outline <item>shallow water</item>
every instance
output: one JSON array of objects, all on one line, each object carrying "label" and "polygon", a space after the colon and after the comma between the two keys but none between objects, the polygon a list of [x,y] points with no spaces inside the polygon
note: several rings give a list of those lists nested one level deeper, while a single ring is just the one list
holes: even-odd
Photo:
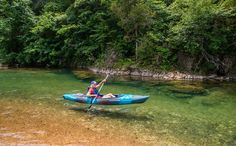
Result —
[{"label": "shallow water", "polygon": [[[86,112],[87,105],[80,104],[63,100],[62,95],[65,93],[76,93],[80,92],[84,93],[91,80],[101,80],[103,76],[95,75],[86,71],[50,70],[24,69],[19,70],[13,69],[0,71],[0,144],[81,144],[89,145],[100,144],[104,145],[103,141],[112,142],[121,145],[132,145],[143,144],[152,145],[156,144],[167,145],[236,145],[236,83],[229,82],[183,81],[160,81],[142,80],[138,78],[122,77],[110,77],[108,81],[102,89],[102,93],[112,92],[113,93],[127,93],[145,95],[150,95],[149,100],[145,104],[114,106],[94,106],[90,112]],[[101,142],[100,136],[107,138]],[[98,134],[94,136],[94,130]],[[77,137],[82,137],[79,141]],[[77,129],[76,126],[80,125]]]}]

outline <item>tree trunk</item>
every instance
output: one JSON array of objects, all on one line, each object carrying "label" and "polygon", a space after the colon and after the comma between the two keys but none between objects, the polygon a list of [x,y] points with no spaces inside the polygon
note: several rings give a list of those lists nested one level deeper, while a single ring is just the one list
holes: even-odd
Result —
[{"label": "tree trunk", "polygon": [[135,48],[136,46],[135,51],[135,58],[137,62],[138,56],[138,39],[137,35],[138,37],[137,29],[136,27],[135,34]]},{"label": "tree trunk", "polygon": [[[220,60],[220,58],[216,56],[214,56],[208,53],[204,50],[202,52],[203,57],[205,58],[207,62],[213,63],[216,68],[216,71],[217,75],[221,76],[225,76],[229,71],[229,67],[230,68],[232,63],[231,62],[227,62],[227,61],[226,59],[225,62]],[[228,64],[229,65],[225,64],[225,63],[226,61]]]}]

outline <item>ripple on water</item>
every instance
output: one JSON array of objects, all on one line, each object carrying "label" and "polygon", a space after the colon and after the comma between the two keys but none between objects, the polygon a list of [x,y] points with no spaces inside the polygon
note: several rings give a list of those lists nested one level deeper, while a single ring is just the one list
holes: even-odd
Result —
[{"label": "ripple on water", "polygon": [[53,97],[50,96],[40,96],[42,97],[37,97],[37,99],[49,99]]},{"label": "ripple on water", "polygon": [[0,127],[0,131],[4,131],[9,129],[5,127]]},{"label": "ripple on water", "polygon": [[46,134],[46,131],[38,130],[40,131],[34,131],[31,133],[35,134],[44,135]]},{"label": "ripple on water", "polygon": [[4,115],[9,115],[13,113],[13,111],[5,111],[0,114]]},{"label": "ripple on water", "polygon": [[27,138],[24,136],[24,132],[14,132],[16,133],[12,132],[7,132],[5,133],[0,133],[0,137],[9,137],[18,139],[22,139],[20,140]]}]

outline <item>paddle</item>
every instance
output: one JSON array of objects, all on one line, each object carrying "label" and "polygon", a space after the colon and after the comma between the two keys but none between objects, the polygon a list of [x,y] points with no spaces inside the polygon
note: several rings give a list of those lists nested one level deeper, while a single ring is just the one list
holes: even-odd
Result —
[{"label": "paddle", "polygon": [[[95,97],[94,99],[93,97],[93,101],[92,99],[91,104],[88,109],[90,109],[92,106],[95,100],[98,96],[99,95],[98,93]],[[104,84],[104,81],[98,91],[99,94]],[[104,80],[108,80],[107,79],[109,75],[108,73],[106,77]]]}]

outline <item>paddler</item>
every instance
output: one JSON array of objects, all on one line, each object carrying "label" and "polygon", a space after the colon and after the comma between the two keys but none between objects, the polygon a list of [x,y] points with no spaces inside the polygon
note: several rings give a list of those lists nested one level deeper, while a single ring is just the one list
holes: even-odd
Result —
[{"label": "paddler", "polygon": [[111,93],[109,93],[105,95],[100,94],[97,89],[98,88],[104,83],[106,82],[106,79],[105,79],[103,80],[102,80],[98,85],[96,81],[91,81],[91,83],[89,87],[88,86],[88,91],[86,95],[91,97],[98,98],[112,98],[116,96]]}]

